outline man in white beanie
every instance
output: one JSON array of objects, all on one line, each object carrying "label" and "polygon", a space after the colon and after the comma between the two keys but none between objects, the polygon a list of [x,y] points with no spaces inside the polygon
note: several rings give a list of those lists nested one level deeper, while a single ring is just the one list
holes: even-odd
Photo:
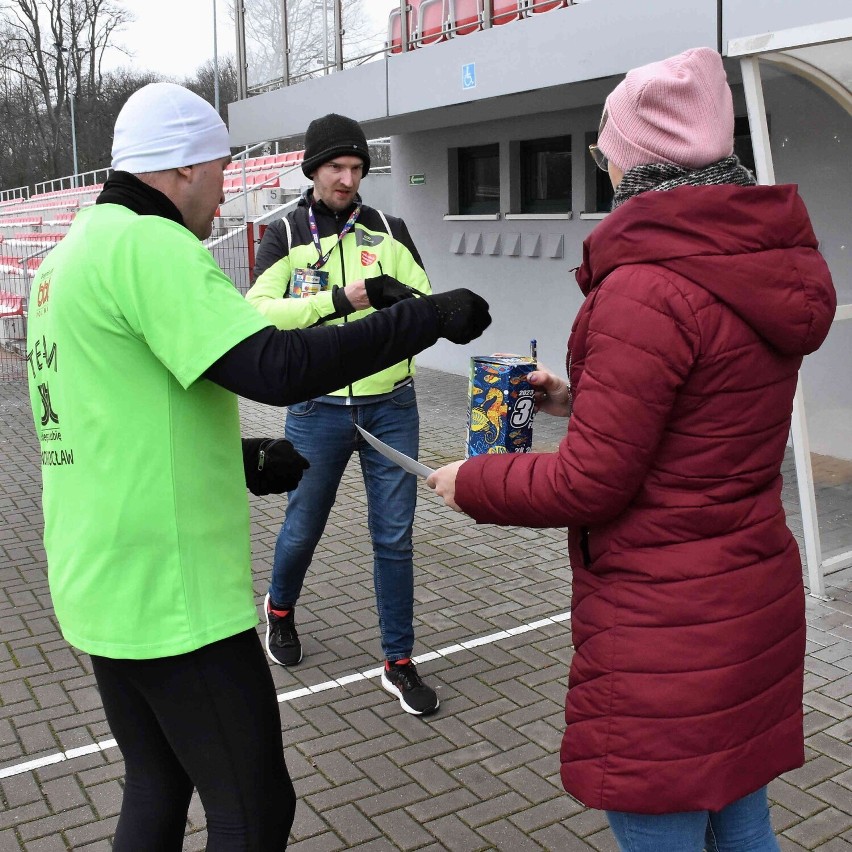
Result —
[{"label": "man in white beanie", "polygon": [[116,120],[112,173],[95,205],[79,213],[66,237],[43,263],[33,283],[28,335],[30,393],[42,455],[44,535],[53,605],[65,640],[90,655],[108,722],[125,760],[126,784],[113,850],[181,850],[192,789],[198,789],[206,814],[209,849],[266,851],[286,848],[296,799],[283,757],[280,720],[273,682],[257,634],[250,560],[248,487],[257,495],[294,489],[308,463],[284,440],[241,439],[236,394],[279,407],[330,390],[417,353],[443,336],[461,343],[477,337],[490,321],[486,303],[468,290],[406,301],[344,328],[281,332],[246,303],[200,241],[209,236],[230,155],[227,128],[210,105],[181,86],[156,82],[131,95]]}]

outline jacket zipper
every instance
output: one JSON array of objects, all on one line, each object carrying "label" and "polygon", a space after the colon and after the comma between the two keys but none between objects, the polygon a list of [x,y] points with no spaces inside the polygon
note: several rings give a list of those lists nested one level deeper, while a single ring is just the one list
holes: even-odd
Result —
[{"label": "jacket zipper", "polygon": [[[580,531],[580,547],[584,565],[590,568],[592,561],[590,551],[590,531],[589,527],[582,527]],[[567,386],[569,397],[569,418],[573,409],[572,366],[573,366],[573,352],[569,347],[568,354],[568,369]]]},{"label": "jacket zipper", "polygon": [[592,562],[590,551],[590,544],[589,540],[590,536],[590,531],[588,527],[581,527],[580,546],[584,564],[586,567],[590,567]]},{"label": "jacket zipper", "polygon": [[569,347],[568,354],[568,375],[567,379],[568,401],[568,416],[570,417],[573,412],[573,399],[572,376],[571,378],[572,370],[573,354],[571,349]]}]

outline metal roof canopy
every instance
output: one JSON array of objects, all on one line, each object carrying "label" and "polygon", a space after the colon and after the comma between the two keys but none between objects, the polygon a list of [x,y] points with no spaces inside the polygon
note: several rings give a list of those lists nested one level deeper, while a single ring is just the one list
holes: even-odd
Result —
[{"label": "metal roof canopy", "polygon": [[[759,63],[761,59],[805,78],[828,94],[852,116],[852,17],[822,23],[733,39],[728,42],[727,57],[740,59],[758,181],[762,184],[775,184],[775,179]],[[852,562],[852,549],[826,560],[822,557],[801,374],[794,400],[791,431],[805,542],[805,555],[811,595],[825,600],[825,569],[838,570]],[[838,305],[834,322],[852,320],[852,304]]]}]

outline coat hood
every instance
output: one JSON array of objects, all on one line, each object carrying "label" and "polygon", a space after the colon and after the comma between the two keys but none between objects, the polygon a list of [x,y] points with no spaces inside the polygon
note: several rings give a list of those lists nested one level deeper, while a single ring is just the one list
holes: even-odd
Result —
[{"label": "coat hood", "polygon": [[817,349],[826,337],[834,317],[836,297],[830,273],[818,249],[818,244],[803,201],[794,185],[737,187],[737,185],[686,187],[663,192],[646,192],[634,197],[612,212],[584,241],[583,262],[577,273],[577,282],[586,296],[616,268],[631,264],[653,264],[668,269],[708,291],[725,304],[770,345],[786,355],[805,355]]}]

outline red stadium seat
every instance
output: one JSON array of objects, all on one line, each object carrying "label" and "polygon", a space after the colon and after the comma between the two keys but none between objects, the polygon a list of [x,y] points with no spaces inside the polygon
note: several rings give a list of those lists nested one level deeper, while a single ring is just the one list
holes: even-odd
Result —
[{"label": "red stadium seat", "polygon": [[444,41],[449,37],[447,30],[448,26],[449,8],[448,0],[422,0],[419,9],[418,18],[417,43],[422,46]]},{"label": "red stadium seat", "polygon": [[10,239],[10,241],[18,241],[30,244],[54,244],[59,242],[64,236],[64,234],[56,233],[30,232],[15,233]]},{"label": "red stadium seat", "polygon": [[251,182],[253,185],[265,188],[272,188],[280,186],[277,172],[273,171],[269,172],[262,172],[254,176]]},{"label": "red stadium seat", "polygon": [[5,255],[0,255],[0,273],[4,274],[21,275],[23,274],[23,267],[21,262],[21,258]]},{"label": "red stadium seat", "polygon": [[544,12],[559,8],[564,8],[571,5],[572,0],[531,0],[530,4],[530,8],[533,13],[537,13]]},{"label": "red stadium seat", "polygon": [[[389,14],[388,23],[388,38],[386,44],[386,48],[393,54],[402,53],[401,25],[401,20],[399,8],[392,8]],[[421,0],[414,2],[409,0],[407,16],[408,46],[410,49],[415,43],[415,37],[416,13]]]},{"label": "red stadium seat", "polygon": [[520,19],[525,16],[525,4],[524,0],[492,0],[492,24],[497,25],[503,25]]},{"label": "red stadium seat", "polygon": [[483,5],[482,0],[449,0],[449,30],[451,35],[464,35],[483,29]]},{"label": "red stadium seat", "polygon": [[0,290],[0,317],[6,317],[23,316],[23,296],[4,290]]}]

